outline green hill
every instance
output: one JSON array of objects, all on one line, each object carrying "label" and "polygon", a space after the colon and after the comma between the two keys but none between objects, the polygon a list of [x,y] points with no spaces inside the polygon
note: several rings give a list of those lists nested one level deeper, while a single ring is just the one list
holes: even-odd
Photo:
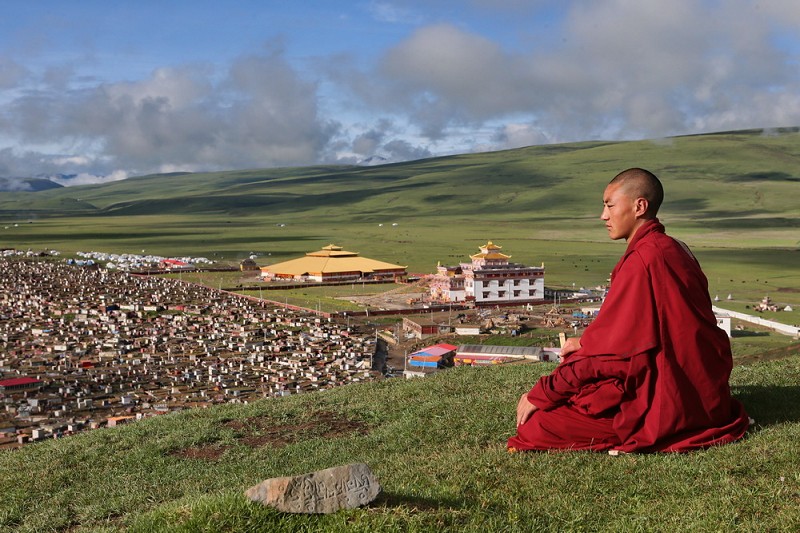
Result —
[{"label": "green hill", "polygon": [[708,274],[712,294],[724,298],[731,293],[740,312],[769,294],[776,302],[796,308],[794,315],[778,317],[793,324],[800,322],[800,205],[796,199],[800,174],[800,135],[796,128],[770,131],[754,130],[631,142],[585,142],[436,158],[374,167],[326,166],[144,176],[102,185],[74,187],[31,193],[4,193],[0,198],[0,248],[55,249],[65,253],[93,250],[121,253],[153,253],[168,256],[198,255],[234,264],[255,252],[261,266],[293,258],[332,243],[366,256],[408,266],[410,272],[433,272],[437,263],[456,264],[491,239],[520,263],[546,265],[548,285],[596,286],[604,283],[622,251],[623,243],[610,242],[599,220],[603,187],[619,170],[639,165],[657,172],[664,182],[668,196],[660,214],[670,233],[691,245]]},{"label": "green hill", "polygon": [[[454,226],[470,242],[492,233],[497,238],[540,238],[597,242],[605,238],[597,222],[603,185],[621,169],[633,166],[648,167],[664,179],[668,197],[661,216],[673,227],[698,236],[702,243],[741,246],[797,246],[800,206],[794,199],[799,180],[800,135],[793,129],[767,135],[757,130],[634,142],[587,142],[437,158],[375,167],[328,166],[145,176],[97,186],[70,187],[32,193],[7,193],[0,200],[0,219],[4,222],[34,221],[46,227],[26,233],[3,232],[2,243],[27,245],[26,236],[37,237],[35,244],[72,247],[90,242],[99,247],[123,249],[135,242],[158,252],[180,246],[202,251],[219,244],[223,254],[242,255],[252,250],[289,254],[297,251],[283,244],[286,234],[325,244],[331,240],[351,242],[359,246],[386,238],[391,222],[399,225],[393,236],[414,237],[404,253],[422,261],[412,249],[429,247],[427,232],[451,233]],[[126,228],[133,226],[140,232],[132,240]]]},{"label": "green hill", "polygon": [[[549,365],[509,365],[487,368],[457,368],[421,380],[388,380],[236,406],[223,406],[148,419],[119,428],[97,430],[0,454],[0,526],[3,530],[36,531],[402,531],[796,531],[800,526],[800,476],[797,469],[796,443],[800,436],[800,357],[736,367],[732,379],[734,393],[757,423],[739,443],[688,454],[629,455],[617,457],[587,452],[507,454],[504,440],[512,433],[515,401]],[[369,507],[322,516],[286,515],[247,501],[243,490],[269,477],[298,474],[351,462],[366,462],[380,479],[384,494]]]},{"label": "green hill", "polygon": [[[800,358],[796,344],[788,348],[748,330],[748,351],[740,353],[733,377],[734,393],[758,422],[742,443],[685,455],[633,455],[618,457],[588,453],[507,454],[503,443],[513,430],[513,410],[518,398],[549,366],[512,365],[481,369],[457,368],[420,381],[389,380],[250,404],[191,411],[32,445],[11,453],[0,453],[0,529],[27,531],[290,531],[329,530],[354,531],[713,530],[797,530],[800,525],[800,475],[797,470],[796,443],[800,435]],[[800,323],[800,205],[797,201],[800,137],[795,130],[734,132],[638,142],[589,142],[439,158],[377,167],[314,167],[148,176],[109,184],[0,195],[0,248],[94,250],[204,256],[234,262],[255,251],[261,264],[293,257],[333,242],[371,257],[407,265],[412,272],[431,272],[437,263],[456,264],[491,239],[521,263],[546,263],[548,285],[603,284],[625,245],[609,241],[599,219],[603,186],[620,170],[634,165],[652,169],[664,180],[668,195],[661,216],[672,234],[688,242],[705,266],[712,294],[733,295],[724,305],[742,311],[766,294],[796,310],[764,316],[790,323]],[[288,516],[248,503],[242,491],[267,477],[301,473],[355,461],[367,462],[383,484],[384,495],[371,507],[325,516]]]}]

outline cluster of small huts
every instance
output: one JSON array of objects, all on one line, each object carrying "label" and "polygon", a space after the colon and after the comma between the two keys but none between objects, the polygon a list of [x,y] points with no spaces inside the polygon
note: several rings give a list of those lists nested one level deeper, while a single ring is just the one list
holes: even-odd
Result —
[{"label": "cluster of small huts", "polygon": [[58,262],[0,259],[0,276],[4,281],[0,297],[0,446],[16,444],[186,408],[323,389],[369,378],[375,337],[355,332],[310,313],[277,308],[256,299],[169,279],[135,275],[98,268],[83,268]]}]

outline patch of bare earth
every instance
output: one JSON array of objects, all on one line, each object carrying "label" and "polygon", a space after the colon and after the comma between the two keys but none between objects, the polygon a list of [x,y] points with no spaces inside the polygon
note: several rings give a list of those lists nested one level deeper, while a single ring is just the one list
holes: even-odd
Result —
[{"label": "patch of bare earth", "polygon": [[208,445],[210,446],[196,447],[192,447],[174,451],[170,454],[181,458],[190,459],[195,459],[211,461],[216,460],[230,447],[226,446]]},{"label": "patch of bare earth", "polygon": [[[327,411],[321,411],[312,414],[312,416],[297,423],[276,424],[275,420],[269,417],[252,417],[241,420],[233,420],[225,422],[225,426],[235,431],[237,440],[248,447],[257,448],[267,446],[278,448],[306,439],[315,438],[335,438],[347,436],[353,434],[365,434],[369,431],[369,427],[365,422],[349,419],[340,414]],[[188,448],[172,452],[172,455],[189,459],[216,460],[230,447],[211,444],[209,446]]]},{"label": "patch of bare earth", "polygon": [[800,354],[800,343],[794,343],[784,347],[776,348],[756,354],[746,355],[736,358],[735,363],[739,365],[748,364],[763,361],[769,361],[782,359]]},{"label": "patch of bare earth", "polygon": [[795,293],[800,292],[800,289],[793,288],[787,287],[780,287],[776,290],[779,292],[791,293]]}]

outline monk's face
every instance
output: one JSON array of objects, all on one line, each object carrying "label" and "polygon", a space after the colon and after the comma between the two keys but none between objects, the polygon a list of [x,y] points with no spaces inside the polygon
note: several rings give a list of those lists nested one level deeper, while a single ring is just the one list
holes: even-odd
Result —
[{"label": "monk's face", "polygon": [[638,228],[641,223],[637,214],[640,210],[637,199],[630,196],[625,189],[624,185],[619,183],[615,183],[609,185],[605,190],[603,198],[603,210],[600,218],[604,221],[605,225],[612,240],[625,239],[626,241],[630,239]]}]

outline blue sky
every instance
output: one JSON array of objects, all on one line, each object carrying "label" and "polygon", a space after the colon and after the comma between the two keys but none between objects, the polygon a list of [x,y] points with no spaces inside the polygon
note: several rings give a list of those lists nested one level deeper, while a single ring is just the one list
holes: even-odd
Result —
[{"label": "blue sky", "polygon": [[674,135],[746,128],[800,127],[800,4],[794,0],[604,0],[582,1],[507,0],[281,1],[152,1],[118,2],[41,0],[6,4],[0,24],[0,179],[75,174],[68,184],[103,182],[154,172],[198,171],[328,163],[355,163],[377,155],[389,161],[591,139],[657,139]]}]

